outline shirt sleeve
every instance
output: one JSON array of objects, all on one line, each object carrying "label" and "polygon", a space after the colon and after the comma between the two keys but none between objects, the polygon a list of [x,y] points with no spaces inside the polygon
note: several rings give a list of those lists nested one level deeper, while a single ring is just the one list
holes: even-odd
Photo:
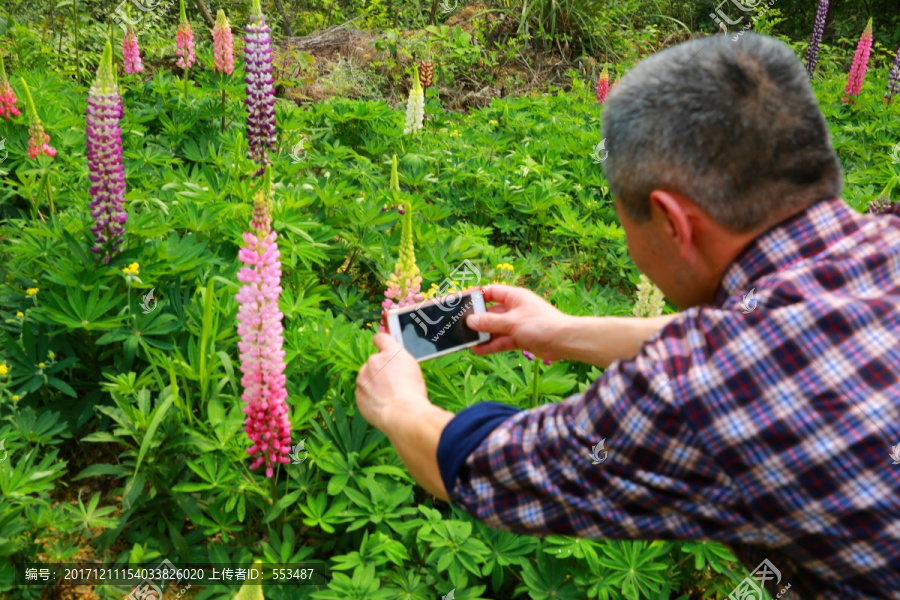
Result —
[{"label": "shirt sleeve", "polygon": [[[480,426],[493,428],[459,464],[456,479],[452,477],[455,467],[445,453],[440,469],[451,501],[493,528],[540,536],[557,534],[594,538],[631,539],[658,538],[672,539],[723,538],[722,534],[751,520],[730,478],[696,439],[689,413],[679,399],[678,378],[667,374],[667,362],[654,357],[653,347],[646,345],[635,359],[615,362],[586,392],[530,410],[508,413],[500,422],[484,420]],[[452,442],[451,436],[464,427],[461,419],[459,428],[442,436],[439,452],[468,451],[468,444]],[[474,427],[470,440],[478,436]]]}]

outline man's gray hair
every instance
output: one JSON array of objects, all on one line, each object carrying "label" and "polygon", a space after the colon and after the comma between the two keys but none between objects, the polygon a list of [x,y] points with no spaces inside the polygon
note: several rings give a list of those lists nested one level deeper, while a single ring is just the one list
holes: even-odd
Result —
[{"label": "man's gray hair", "polygon": [[686,195],[720,225],[735,232],[745,232],[766,224],[772,224],[819,200],[839,196],[842,188],[842,167],[831,145],[828,128],[820,111],[805,68],[786,43],[748,32],[736,43],[727,35],[714,35],[681,44],[648,57],[626,73],[603,109],[603,133],[609,153],[603,167],[611,190],[631,219],[642,222],[650,217],[649,195],[655,188]]}]

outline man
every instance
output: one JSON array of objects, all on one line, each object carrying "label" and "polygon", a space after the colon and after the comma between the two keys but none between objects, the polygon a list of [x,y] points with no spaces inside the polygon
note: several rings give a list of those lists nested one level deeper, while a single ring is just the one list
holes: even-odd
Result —
[{"label": "man", "polygon": [[[694,40],[648,57],[624,76],[603,111],[603,131],[609,153],[604,168],[633,261],[683,313],[649,319],[567,317],[526,289],[490,285],[485,298],[494,303],[488,313],[469,317],[469,327],[494,334],[491,341],[473,350],[478,354],[524,348],[545,359],[585,361],[608,369],[585,393],[529,410],[482,402],[455,415],[430,404],[418,364],[385,333],[374,337],[379,351],[361,368],[356,395],[361,412],[370,423],[385,432],[414,477],[430,492],[463,508],[490,526],[535,535],[565,534],[604,539],[714,539],[730,545],[750,570],[768,559],[766,587],[782,598],[900,598],[900,469],[889,456],[900,437],[900,214],[859,215],[839,199],[843,174],[804,68],[786,44],[750,33],[735,43],[723,35]],[[609,455],[598,464],[588,454],[602,438]],[[778,586],[770,565],[782,574]]]}]

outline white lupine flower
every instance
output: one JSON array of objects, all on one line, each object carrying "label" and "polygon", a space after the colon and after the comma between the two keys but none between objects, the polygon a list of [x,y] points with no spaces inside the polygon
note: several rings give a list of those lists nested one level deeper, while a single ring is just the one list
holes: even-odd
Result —
[{"label": "white lupine flower", "polygon": [[414,133],[423,129],[424,117],[424,93],[419,80],[418,71],[418,66],[414,64],[413,84],[408,101],[404,134]]},{"label": "white lupine flower", "polygon": [[636,300],[633,311],[633,315],[637,317],[647,317],[658,316],[662,314],[664,307],[664,295],[661,290],[657,287],[642,273],[637,289]]}]

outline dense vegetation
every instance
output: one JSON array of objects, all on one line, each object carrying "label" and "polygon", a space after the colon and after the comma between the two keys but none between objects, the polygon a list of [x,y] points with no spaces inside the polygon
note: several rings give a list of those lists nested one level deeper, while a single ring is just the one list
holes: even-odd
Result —
[{"label": "dense vegetation", "polygon": [[[357,370],[371,352],[387,275],[397,259],[401,218],[390,190],[391,157],[397,154],[402,202],[412,205],[416,258],[427,290],[468,259],[482,271],[482,281],[508,281],[537,290],[566,313],[630,315],[639,274],[628,257],[595,148],[602,138],[594,87],[603,60],[619,75],[645,54],[689,37],[714,32],[713,2],[624,0],[620,2],[495,0],[476,13],[472,35],[440,24],[451,17],[426,2],[290,0],[263,5],[278,42],[284,31],[280,4],[297,36],[353,18],[373,33],[377,56],[345,94],[302,106],[281,96],[276,106],[278,149],[273,155],[273,225],[281,253],[288,403],[294,442],[305,440],[306,461],[277,468],[274,478],[248,469],[236,332],[238,251],[250,219],[257,166],[248,157],[242,59],[231,77],[214,70],[210,34],[196,5],[187,3],[197,37],[198,60],[186,87],[174,55],[177,4],[140,33],[145,72],[117,77],[125,108],[121,122],[128,217],[123,249],[106,265],[94,255],[85,135],[88,88],[110,34],[121,66],[121,31],[108,20],[118,3],[88,0],[35,3],[18,0],[0,21],[0,46],[23,116],[0,122],[7,155],[0,165],[0,436],[9,458],[0,463],[0,597],[51,597],[48,589],[14,583],[13,562],[103,561],[113,564],[172,562],[279,563],[323,561],[331,571],[326,586],[263,587],[266,598],[435,598],[455,591],[455,598],[725,598],[746,573],[724,546],[709,542],[599,541],[519,536],[489,529],[417,487],[382,434],[366,425],[352,400]],[[900,172],[900,101],[882,101],[900,31],[894,0],[840,3],[830,15],[814,85],[846,172],[845,200],[862,212],[879,195],[895,196]],[[517,352],[483,358],[464,352],[422,363],[432,402],[453,411],[487,399],[528,407],[582,390],[602,372],[581,364],[531,362]],[[504,96],[462,113],[443,107],[463,73],[499,86],[513,61],[541,56],[564,62],[559,78],[520,96],[509,78]],[[403,135],[404,109],[378,98],[406,96],[412,57],[419,58],[430,47],[444,88],[428,88],[424,134]],[[815,10],[813,1],[781,0],[754,29],[783,36],[804,56]],[[875,16],[875,43],[863,92],[852,104],[841,101],[856,42],[869,16]],[[20,77],[26,82],[57,155],[31,158]],[[307,71],[275,71],[280,95],[327,75],[328,64],[307,54]],[[215,7],[229,13],[239,45],[250,3],[226,1]],[[232,597],[237,587],[197,586],[186,597]],[[131,588],[100,585],[92,592],[102,598],[124,597]],[[140,309],[153,289],[155,310]]]}]

